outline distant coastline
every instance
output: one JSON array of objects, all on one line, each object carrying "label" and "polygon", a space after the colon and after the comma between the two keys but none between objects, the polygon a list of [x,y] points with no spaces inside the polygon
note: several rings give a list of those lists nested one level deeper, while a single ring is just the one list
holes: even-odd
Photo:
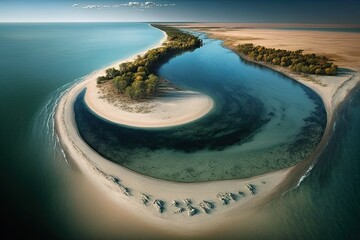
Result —
[{"label": "distant coastline", "polygon": [[[342,103],[347,98],[351,91],[360,86],[360,76],[359,69],[357,65],[349,67],[343,73],[339,73],[335,76],[326,76],[294,73],[289,69],[285,67],[275,65],[260,61],[257,61],[241,53],[237,49],[237,38],[241,42],[246,42],[261,41],[263,37],[259,34],[251,36],[252,32],[250,28],[248,31],[240,28],[238,35],[227,28],[223,26],[216,30],[205,28],[201,25],[188,25],[187,28],[194,29],[206,33],[212,38],[224,40],[223,45],[236,53],[245,61],[265,67],[273,70],[288,77],[293,80],[298,82],[312,89],[321,98],[326,110],[327,116],[327,124],[321,141],[311,155],[295,166],[286,182],[283,183],[279,188],[285,191],[296,184],[306,172],[313,165],[317,158],[325,147],[332,132],[334,124],[334,115]],[[279,36],[282,31],[297,31],[294,29],[290,30],[280,29],[265,30],[268,32],[273,32],[273,36]],[[341,64],[350,65],[351,61],[340,61]],[[234,36],[234,39],[229,39],[226,31],[229,31],[229,35]],[[243,32],[246,37],[242,36]],[[305,31],[301,29],[300,31]]]},{"label": "distant coastline", "polygon": [[[286,71],[286,69],[267,65],[252,61],[257,64],[263,65],[288,76],[314,90],[321,98],[326,108],[328,121],[324,135],[321,142],[309,158],[296,165],[296,166],[247,179],[230,180],[187,184],[166,181],[147,177],[108,161],[93,150],[79,136],[74,118],[73,104],[77,95],[91,81],[104,72],[105,68],[96,72],[68,91],[61,99],[57,108],[55,117],[56,131],[67,156],[73,160],[79,168],[91,181],[97,185],[122,208],[126,208],[139,218],[147,220],[151,224],[175,232],[184,234],[181,227],[185,227],[191,231],[206,231],[217,225],[234,211],[238,212],[253,209],[273,198],[294,186],[324,148],[333,126],[333,115],[339,105],[347,96],[350,90],[355,88],[360,81],[358,72],[335,76],[315,76],[316,81],[310,81],[308,77],[299,75]],[[191,199],[193,203],[190,206],[196,206],[196,208],[201,209],[198,204],[205,200],[217,201],[222,197],[216,195],[220,193],[229,193],[243,191],[247,196],[240,201],[233,204],[230,196],[228,206],[221,208],[217,208],[214,214],[203,214],[197,215],[192,218],[184,214],[180,216],[172,213],[170,203],[175,199]],[[168,211],[160,213],[156,207],[156,200],[162,202]],[[245,186],[250,183],[256,186],[256,194],[252,195]],[[190,212],[189,204],[179,203],[183,211]],[[144,205],[143,201],[144,195],[149,198],[149,202]],[[321,86],[315,82],[325,82],[327,86]],[[241,56],[244,60],[249,60],[245,56]]]}]

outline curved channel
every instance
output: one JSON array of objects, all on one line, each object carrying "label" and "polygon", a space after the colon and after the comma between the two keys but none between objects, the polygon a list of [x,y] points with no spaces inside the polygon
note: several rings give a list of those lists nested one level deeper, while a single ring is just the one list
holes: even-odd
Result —
[{"label": "curved channel", "polygon": [[181,88],[202,92],[212,97],[215,103],[214,109],[204,117],[194,122],[176,127],[156,129],[144,129],[121,126],[107,122],[93,114],[84,103],[84,90],[78,97],[75,103],[75,118],[80,135],[93,149],[106,158],[125,167],[148,176],[163,179],[182,182],[192,182],[244,178],[291,166],[306,158],[318,144],[323,134],[326,123],[326,112],[320,98],[310,89],[274,71],[243,61],[233,52],[223,47],[221,41],[209,39],[204,35],[200,35],[204,42],[204,46],[192,52],[188,52],[172,59],[158,70],[158,74]]}]

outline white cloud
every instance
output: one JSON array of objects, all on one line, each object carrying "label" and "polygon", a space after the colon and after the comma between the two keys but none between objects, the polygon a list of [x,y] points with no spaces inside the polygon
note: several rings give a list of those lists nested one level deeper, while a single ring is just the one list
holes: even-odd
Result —
[{"label": "white cloud", "polygon": [[140,6],[141,5],[140,2],[130,2],[129,1],[128,6]]},{"label": "white cloud", "polygon": [[131,2],[113,5],[87,5],[73,4],[72,6],[76,8],[80,7],[84,9],[97,9],[116,8],[126,8],[126,7],[130,8],[134,8],[135,10],[139,10],[143,11],[146,9],[156,8],[165,7],[174,7],[175,5],[175,3],[170,3],[160,4],[155,2],[149,1],[145,2],[131,1]]},{"label": "white cloud", "polygon": [[156,4],[153,2],[145,2],[145,6],[154,6]]},{"label": "white cloud", "polygon": [[94,5],[85,5],[87,6],[83,6],[82,8],[87,9],[92,9],[97,7],[101,7],[100,6]]}]

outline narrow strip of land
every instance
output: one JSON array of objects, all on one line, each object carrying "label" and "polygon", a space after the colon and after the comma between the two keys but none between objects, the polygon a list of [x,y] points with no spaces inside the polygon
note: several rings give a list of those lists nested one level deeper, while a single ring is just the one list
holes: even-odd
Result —
[{"label": "narrow strip of land", "polygon": [[[150,178],[129,170],[105,159],[87,145],[79,135],[74,118],[73,104],[79,92],[87,86],[88,81],[81,82],[69,90],[61,99],[57,108],[55,117],[56,129],[61,143],[66,153],[89,179],[99,187],[122,208],[126,209],[139,219],[143,219],[155,226],[174,232],[186,234],[191,234],[203,231],[207,231],[236,220],[237,216],[241,216],[244,211],[254,209],[269,199],[286,190],[284,184],[292,185],[313,161],[325,145],[332,126],[332,117],[335,110],[359,81],[359,75],[356,71],[342,73],[337,76],[314,76],[310,78],[289,72],[281,68],[272,68],[286,74],[316,91],[323,100],[327,111],[329,121],[327,127],[327,133],[322,142],[313,155],[303,163],[290,168],[247,179],[208,182],[200,183],[179,183]],[[94,73],[94,77],[104,73],[105,69]],[[192,217],[192,209],[196,210]],[[319,81],[325,84],[319,85]],[[253,187],[254,193],[250,192]]]},{"label": "narrow strip of land", "polygon": [[170,85],[167,81],[156,76],[156,73],[161,64],[176,55],[199,47],[202,43],[202,40],[190,34],[184,33],[175,28],[161,26],[157,27],[162,31],[163,28],[164,37],[159,45],[131,59],[127,59],[114,66],[96,72],[88,76],[85,81],[87,90],[85,96],[85,102],[92,111],[99,116],[111,122],[134,127],[149,128],[171,127],[188,123],[198,119],[202,117],[211,111],[214,105],[213,100],[208,96],[199,92],[182,90]]}]

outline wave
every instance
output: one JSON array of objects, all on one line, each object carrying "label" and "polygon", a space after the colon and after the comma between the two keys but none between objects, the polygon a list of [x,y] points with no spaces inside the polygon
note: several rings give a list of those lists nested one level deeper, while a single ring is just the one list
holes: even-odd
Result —
[{"label": "wave", "polygon": [[61,146],[59,138],[55,130],[55,115],[56,109],[61,98],[70,90],[72,86],[82,81],[87,76],[83,76],[72,81],[62,86],[51,92],[38,112],[35,116],[33,123],[32,134],[33,139],[35,143],[39,145],[44,152],[43,153],[48,155],[52,157],[57,161],[64,161],[69,168],[70,166],[65,153]]},{"label": "wave", "polygon": [[295,187],[293,187],[283,193],[282,196],[284,196],[288,193],[299,188],[305,180],[306,179],[310,176],[311,172],[315,166],[317,162],[316,160],[312,165],[310,165],[308,169],[306,171],[299,179]]}]

